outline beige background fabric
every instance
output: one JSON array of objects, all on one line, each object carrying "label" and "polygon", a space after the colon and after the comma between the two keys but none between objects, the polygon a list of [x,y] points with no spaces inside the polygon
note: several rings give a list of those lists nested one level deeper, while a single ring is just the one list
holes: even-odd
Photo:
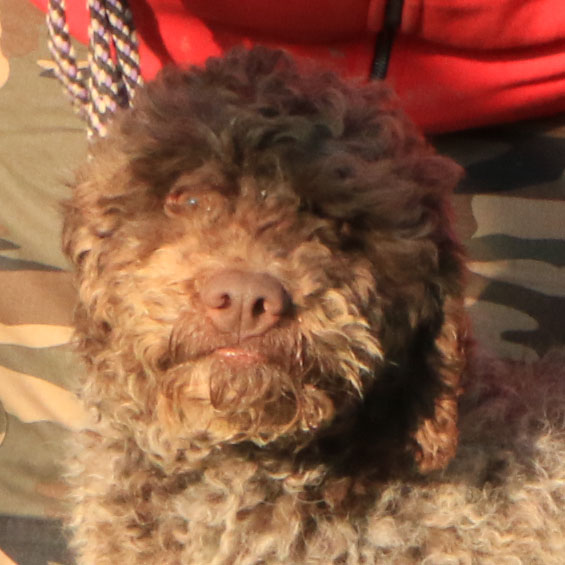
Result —
[{"label": "beige background fabric", "polygon": [[86,145],[83,125],[73,114],[56,80],[40,76],[39,60],[48,58],[43,15],[29,3],[22,1],[0,0],[0,346],[0,514],[49,516],[59,514],[62,489],[60,478],[62,457],[67,430],[80,423],[80,411],[68,385],[78,368],[69,349],[73,300],[72,279],[60,250],[60,201],[68,194],[65,184],[71,177],[73,166],[84,157]]}]

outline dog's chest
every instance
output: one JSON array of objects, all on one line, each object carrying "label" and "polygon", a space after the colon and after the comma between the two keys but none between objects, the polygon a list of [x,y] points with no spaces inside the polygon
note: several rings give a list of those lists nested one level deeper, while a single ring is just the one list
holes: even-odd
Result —
[{"label": "dog's chest", "polygon": [[157,522],[158,528],[151,534],[152,544],[156,545],[166,538],[170,540],[166,556],[167,560],[175,553],[179,565],[199,565],[206,563],[221,565],[234,564],[344,563],[351,564],[365,563],[365,556],[375,553],[374,541],[367,534],[367,528],[375,529],[370,513],[372,494],[358,492],[353,494],[350,479],[323,483],[324,487],[303,484],[314,477],[299,476],[281,471],[276,477],[270,476],[254,464],[240,461],[230,461],[193,476],[186,488],[168,497],[164,514],[160,502],[156,501],[161,513]]}]

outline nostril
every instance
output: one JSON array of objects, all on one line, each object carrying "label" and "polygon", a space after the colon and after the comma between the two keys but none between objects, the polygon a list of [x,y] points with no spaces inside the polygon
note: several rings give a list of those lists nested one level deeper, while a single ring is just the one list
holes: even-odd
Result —
[{"label": "nostril", "polygon": [[230,295],[227,293],[223,293],[218,299],[216,308],[221,309],[225,309],[230,307],[232,303],[232,299]]},{"label": "nostril", "polygon": [[262,297],[257,299],[253,305],[252,310],[252,316],[256,318],[261,316],[266,313],[265,303],[265,299]]},{"label": "nostril", "polygon": [[214,309],[222,310],[230,308],[232,305],[233,299],[229,292],[219,291],[213,288],[207,288],[204,289],[201,293],[201,297],[203,302],[207,308],[216,310]]}]

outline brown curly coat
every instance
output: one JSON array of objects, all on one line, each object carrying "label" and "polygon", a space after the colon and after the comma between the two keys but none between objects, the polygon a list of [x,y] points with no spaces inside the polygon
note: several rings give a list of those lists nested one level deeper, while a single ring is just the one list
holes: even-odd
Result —
[{"label": "brown curly coat", "polygon": [[[384,84],[346,84],[334,76],[293,62],[281,52],[257,48],[251,51],[238,50],[188,71],[168,69],[138,94],[134,108],[118,118],[108,138],[95,145],[91,160],[81,169],[65,216],[64,249],[76,266],[79,290],[77,334],[87,370],[79,392],[93,414],[92,430],[82,433],[72,472],[75,496],[74,543],[81,564],[144,564],[370,563],[391,550],[380,484],[392,477],[408,477],[443,468],[455,455],[458,441],[457,409],[468,342],[462,304],[462,253],[451,231],[448,197],[460,174],[457,165],[435,153],[404,116]],[[249,310],[227,311],[234,287],[247,300],[250,285],[264,293]]]}]

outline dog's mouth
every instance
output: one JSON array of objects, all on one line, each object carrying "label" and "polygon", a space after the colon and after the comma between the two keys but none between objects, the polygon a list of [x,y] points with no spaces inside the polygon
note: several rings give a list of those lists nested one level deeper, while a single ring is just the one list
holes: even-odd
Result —
[{"label": "dog's mouth", "polygon": [[215,350],[212,355],[219,357],[225,362],[232,363],[244,366],[253,365],[265,365],[269,360],[263,355],[257,351],[255,351],[237,347],[222,347]]},{"label": "dog's mouth", "polygon": [[167,373],[163,397],[171,402],[169,411],[177,411],[187,423],[198,413],[202,421],[188,425],[192,428],[207,428],[202,419],[209,418],[211,426],[213,421],[223,421],[228,428],[230,434],[237,433],[240,438],[260,438],[262,442],[293,429],[314,430],[332,417],[333,403],[325,392],[309,382],[308,371],[292,352],[277,350],[269,344],[260,343],[228,344],[215,344],[207,351],[201,351],[171,368]]}]

